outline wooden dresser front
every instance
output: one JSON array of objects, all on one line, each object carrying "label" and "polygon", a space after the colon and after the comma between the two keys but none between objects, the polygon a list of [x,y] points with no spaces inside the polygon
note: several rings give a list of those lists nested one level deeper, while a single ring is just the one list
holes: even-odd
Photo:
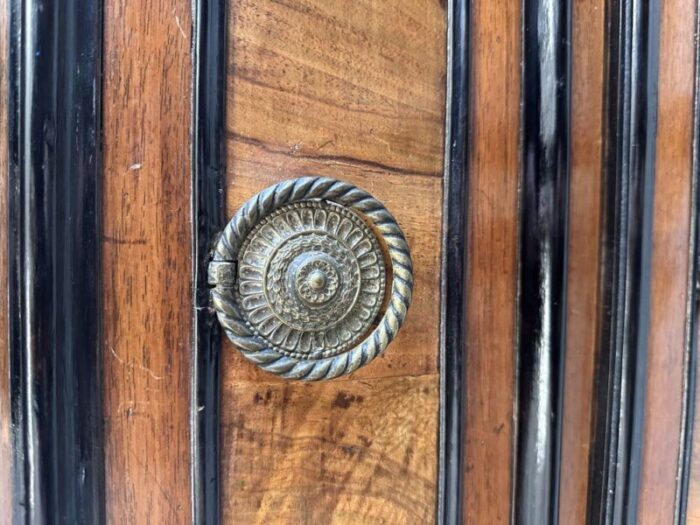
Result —
[{"label": "wooden dresser front", "polygon": [[[700,524],[700,419],[696,413],[700,116],[698,101],[698,1],[689,0],[141,0],[8,0],[0,12],[0,290],[6,306],[0,314],[0,523],[239,524]],[[316,238],[334,227],[330,216],[345,217],[377,252],[378,304],[362,310],[366,266],[354,268],[341,252],[358,253],[350,239],[330,248]],[[266,306],[282,329],[311,338],[308,352],[267,330],[245,288],[247,263],[262,267]],[[305,206],[318,211],[298,247],[280,248],[287,226],[274,218]],[[371,309],[346,344],[331,344],[334,323]],[[356,286],[359,291],[346,310],[322,313]],[[280,267],[283,291],[270,285]]]}]

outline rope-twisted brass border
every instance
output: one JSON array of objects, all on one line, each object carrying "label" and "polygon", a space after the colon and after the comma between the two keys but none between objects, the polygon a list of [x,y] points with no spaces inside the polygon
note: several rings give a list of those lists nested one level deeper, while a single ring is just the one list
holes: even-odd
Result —
[{"label": "rope-twisted brass border", "polygon": [[245,203],[237,212],[222,232],[215,247],[211,264],[236,263],[241,244],[253,227],[264,217],[285,205],[295,202],[314,199],[331,201],[357,211],[372,222],[376,230],[381,234],[390,256],[393,275],[390,300],[385,313],[375,329],[357,346],[337,356],[314,360],[301,360],[286,356],[270,348],[265,341],[253,333],[242,316],[235,298],[233,280],[216,282],[212,292],[212,302],[220,322],[229,338],[239,349],[246,358],[265,370],[285,378],[309,381],[330,379],[353,372],[379,355],[395,337],[404,320],[411,301],[413,282],[412,263],[408,246],[402,231],[391,213],[373,196],[349,183],[322,177],[303,177],[282,182],[263,190]]}]

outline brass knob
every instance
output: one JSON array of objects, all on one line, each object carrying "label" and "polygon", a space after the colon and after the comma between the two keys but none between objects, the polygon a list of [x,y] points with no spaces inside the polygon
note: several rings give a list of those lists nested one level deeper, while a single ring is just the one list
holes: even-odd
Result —
[{"label": "brass knob", "polygon": [[[305,177],[282,182],[260,192],[240,208],[219,237],[209,267],[209,282],[212,287],[212,302],[220,322],[229,338],[248,359],[265,370],[287,378],[307,381],[329,379],[353,372],[379,355],[395,337],[405,318],[411,299],[413,280],[411,259],[406,239],[395,219],[377,199],[352,184],[321,177]],[[385,250],[390,266],[385,265]],[[387,281],[391,287],[387,299]]]}]

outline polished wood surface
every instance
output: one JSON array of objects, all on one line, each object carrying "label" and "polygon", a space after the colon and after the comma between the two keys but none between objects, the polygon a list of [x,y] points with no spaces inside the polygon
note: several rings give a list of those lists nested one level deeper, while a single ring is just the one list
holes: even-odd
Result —
[{"label": "polished wood surface", "polygon": [[514,346],[517,265],[518,208],[520,92],[520,3],[506,0],[476,0],[472,2],[471,149],[469,169],[469,222],[467,308],[467,371],[465,463],[465,523],[510,523],[513,430]]},{"label": "polished wood surface", "polygon": [[303,384],[280,380],[256,369],[227,344],[223,350],[222,409],[222,497],[224,522],[250,523],[429,523],[435,519],[436,499],[439,376],[438,369],[439,336],[446,13],[440,2],[416,0],[366,1],[338,3],[315,0],[258,1],[234,0],[229,4],[229,74],[227,120],[227,206],[229,215],[258,190],[278,181],[311,173],[347,180],[367,190],[383,202],[401,224],[412,251],[416,281],[413,302],[403,329],[384,355],[350,377],[319,384]]},{"label": "polished wood surface", "polygon": [[567,309],[566,326],[567,332],[565,373],[560,500],[560,523],[573,525],[586,523],[586,517],[594,368],[597,343],[598,292],[601,221],[601,204],[602,128],[604,87],[605,0],[586,0],[573,3],[572,27],[573,41],[572,51],[571,154]]},{"label": "polished wood surface", "polygon": [[[416,281],[413,302],[405,325],[384,355],[352,375],[324,383],[295,383],[264,373],[245,360],[227,340],[223,342],[221,389],[221,499],[223,524],[422,524],[435,522],[438,500],[439,371],[446,59],[446,2],[442,0],[229,0],[228,71],[226,130],[226,209],[229,217],[253,194],[281,180],[304,175],[321,175],[349,181],[374,194],[397,217],[411,246]],[[191,161],[192,5],[190,0],[105,0],[104,48],[102,230],[104,401],[107,518],[110,523],[191,523],[189,427],[191,327]],[[512,519],[516,326],[520,152],[522,3],[509,0],[472,0],[470,24],[470,100],[466,381],[465,423],[464,523],[508,524]],[[662,5],[648,377],[639,506],[639,523],[673,523],[677,507],[680,445],[683,425],[693,99],[697,0],[663,0]],[[559,519],[565,525],[586,524],[595,358],[598,341],[603,135],[605,112],[605,0],[573,1],[571,156],[566,365]],[[0,502],[11,502],[10,407],[6,309],[0,309]],[[700,525],[700,410],[697,405],[687,522]],[[7,9],[0,16],[0,101],[7,101]],[[7,214],[8,162],[0,162],[0,212]],[[7,159],[7,104],[0,103],[0,157]],[[7,293],[7,251],[0,249],[0,296]],[[0,525],[11,523],[11,505],[0,505]],[[7,244],[7,221],[0,221],[0,247]]]},{"label": "polished wood surface", "polygon": [[[3,304],[7,304],[8,288],[8,252],[6,248],[8,244],[8,188],[8,101],[8,75],[9,9],[0,9],[0,201],[0,260],[0,294]],[[11,495],[11,439],[10,428],[11,422],[10,407],[8,333],[8,310],[4,306],[0,311],[0,502],[7,502],[0,506],[0,525],[10,525],[12,516]]]},{"label": "polished wood surface", "polygon": [[435,513],[436,424],[434,415],[438,410],[435,380],[429,376],[413,377],[373,378],[302,385],[292,385],[282,382],[227,382],[223,408],[225,415],[222,436],[226,452],[222,473],[224,487],[224,523],[431,523]]},{"label": "polished wood surface", "polygon": [[679,450],[683,413],[685,346],[690,218],[690,200],[692,147],[695,38],[695,16],[696,2],[692,0],[667,0],[662,3],[659,66],[659,88],[653,235],[652,269],[648,372],[640,492],[639,524],[673,523],[677,503]]},{"label": "polished wood surface", "polygon": [[164,0],[160,2],[135,2],[124,0],[105,1],[103,238],[102,255],[104,324],[103,328],[106,464],[106,513],[110,523],[189,524],[190,520],[188,416],[189,396],[189,357],[191,345],[191,251],[190,179],[191,3],[187,0]]}]

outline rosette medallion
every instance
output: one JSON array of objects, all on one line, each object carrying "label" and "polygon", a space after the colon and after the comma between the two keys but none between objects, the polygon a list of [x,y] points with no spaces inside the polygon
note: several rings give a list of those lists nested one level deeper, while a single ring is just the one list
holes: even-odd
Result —
[{"label": "rosette medallion", "polygon": [[283,182],[265,190],[251,199],[238,211],[219,238],[209,268],[213,305],[228,336],[247,358],[268,371],[288,378],[306,380],[328,379],[352,372],[383,351],[396,334],[404,319],[411,299],[412,265],[405,238],[395,220],[379,201],[351,184],[324,178],[302,178]]}]

